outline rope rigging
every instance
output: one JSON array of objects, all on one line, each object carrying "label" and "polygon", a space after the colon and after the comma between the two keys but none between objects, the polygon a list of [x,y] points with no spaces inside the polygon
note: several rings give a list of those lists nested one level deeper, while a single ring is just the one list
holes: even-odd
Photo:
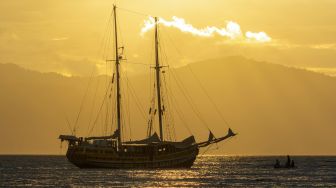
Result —
[{"label": "rope rigging", "polygon": [[229,126],[229,125],[227,121],[224,117],[222,113],[220,111],[218,107],[211,97],[210,97],[209,93],[208,93],[198,77],[196,75],[189,64],[187,66],[194,77],[198,83],[202,90],[206,95],[208,99],[211,103],[222,120],[226,125],[228,128]]},{"label": "rope rigging", "polygon": [[144,16],[148,16],[147,17],[151,15],[144,13],[132,10],[124,8],[118,7],[119,10],[121,10],[135,14]]},{"label": "rope rigging", "polygon": [[190,106],[192,110],[200,121],[201,121],[202,125],[206,127],[209,131],[210,129],[207,123],[202,117],[196,106],[192,101],[192,99],[190,95],[185,89],[185,87],[183,87],[183,83],[175,71],[170,69],[174,79],[175,79],[176,82],[178,87],[182,93],[186,100]]},{"label": "rope rigging", "polygon": [[92,101],[90,114],[89,121],[87,129],[87,133],[89,132],[89,128],[91,124],[93,115],[93,110],[95,107],[97,93],[100,81],[101,80],[97,79],[97,82],[93,98],[93,101]]},{"label": "rope rigging", "polygon": [[84,102],[87,96],[89,89],[89,88],[91,84],[92,78],[93,80],[93,75],[95,70],[93,70],[91,74],[89,82],[86,88],[86,90],[82,99],[80,106],[79,112],[78,112],[76,120],[74,126],[73,134],[75,135],[77,130],[79,127],[78,128],[78,123],[80,116],[81,113],[83,109]]},{"label": "rope rigging", "polygon": [[[198,84],[207,97],[210,102],[211,103],[218,114],[227,127],[229,127],[229,123],[228,122],[224,116],[221,112],[216,104],[210,96],[208,92],[206,90],[204,86],[201,82],[199,78],[196,75],[190,66],[190,64],[187,64],[188,69],[189,69],[193,76],[196,80]],[[168,38],[174,48],[179,55],[181,58],[182,56],[182,54],[175,44],[172,39],[168,33],[169,32],[165,32],[165,36],[168,36]]]},{"label": "rope rigging", "polygon": [[[151,136],[156,129],[154,124],[157,112],[162,110],[162,115],[166,133],[163,138],[170,140],[176,140],[174,117],[172,114],[175,111],[182,124],[192,136],[193,135],[191,130],[188,125],[183,113],[184,112],[178,102],[171,87],[171,84],[167,84],[167,82],[175,82],[178,89],[181,93],[186,102],[190,107],[192,111],[203,126],[210,131],[209,125],[202,115],[194,102],[192,96],[185,87],[186,85],[178,74],[178,72],[174,69],[168,69],[168,81],[165,72],[160,70],[162,77],[160,83],[152,85],[152,81],[155,80],[152,74],[150,74],[150,93],[152,94],[149,100],[150,103],[148,115],[146,113],[141,102],[128,77],[127,67],[123,78],[124,86],[121,92],[125,98],[120,99],[125,104],[120,107],[122,112],[120,117],[122,124],[121,129],[122,135],[126,136],[126,128],[129,128],[129,138],[132,139],[131,123],[130,103],[131,105],[130,97],[134,100],[135,105],[144,120],[148,119],[147,130],[147,137]],[[93,110],[95,107],[99,83],[98,79],[94,92],[92,106],[89,118],[89,123],[87,131],[90,136],[94,128],[97,125],[99,118],[102,118],[102,134],[112,133],[113,125],[117,124],[116,110],[111,106],[116,106],[116,101],[111,99],[112,94],[113,95],[118,97],[113,85],[115,72],[111,75],[111,80],[108,79],[107,75],[109,75],[108,70],[112,70],[112,62],[110,65],[107,60],[105,65],[106,83],[106,91],[96,117],[92,123]],[[103,38],[101,49],[103,52],[102,57],[109,60],[109,52],[112,51],[109,47],[113,41],[113,37],[111,37],[113,30],[112,18],[113,14],[111,13],[106,25],[106,29]],[[202,90],[205,94],[217,113],[226,125],[228,128],[229,125],[220,110],[207,91],[201,81],[189,65],[186,65]],[[74,126],[73,133],[75,135],[78,128],[78,123],[80,115],[83,109],[84,101],[87,97],[88,91],[92,83],[94,71],[92,73],[80,106]],[[124,44],[122,35],[120,35],[122,46],[117,49],[118,58],[126,64],[136,64],[150,67],[150,64],[128,61],[125,55],[124,58]],[[161,55],[160,60],[161,63],[160,68],[169,66],[169,61],[163,44],[165,40],[162,40],[158,45],[158,49]],[[155,99],[155,94],[157,94],[156,87],[162,87],[162,95],[160,99]],[[146,14],[118,7],[118,9],[144,16],[150,16]],[[157,102],[162,102],[161,107],[156,107]],[[106,112],[105,116],[101,115],[105,106]],[[176,48],[175,44],[171,41],[176,50],[180,55],[180,51]],[[165,33],[167,37],[171,40],[169,33]],[[120,30],[120,23],[117,29]],[[68,125],[71,130],[71,126],[68,122]],[[121,53],[119,54],[119,49]]]},{"label": "rope rigging", "polygon": [[[171,113],[166,113],[165,120],[167,123],[166,130],[168,134],[168,139],[176,141],[176,136],[174,124],[174,120],[172,115],[171,114]],[[162,97],[167,98],[167,104],[166,102],[167,107],[165,109],[164,107],[164,112],[165,112],[167,108],[167,111],[170,112],[171,110],[171,97],[167,97],[165,95]],[[163,73],[163,81],[164,85],[163,89],[167,92],[164,92],[169,96],[168,94],[168,90],[166,78],[165,73]]]},{"label": "rope rigging", "polygon": [[[167,84],[167,80],[165,79],[165,75],[166,71],[162,71],[163,79],[162,78],[164,87],[163,88],[165,92],[163,92],[163,98],[167,98],[167,102],[168,110],[166,110],[165,117],[166,125],[166,130],[168,134],[167,136],[171,139],[176,139],[175,134],[175,130],[173,117],[170,113],[172,108],[170,106],[169,101],[172,101],[173,98],[175,98],[171,89],[168,89]],[[169,62],[168,58],[166,54],[167,54],[164,47],[164,40],[160,40],[162,41],[159,44],[159,50],[161,55],[162,53],[161,57],[162,67],[168,67],[169,69]],[[179,105],[177,101],[176,99],[173,106],[178,116],[182,122],[182,124],[188,131],[191,135],[193,135],[184,118],[183,119],[182,110],[179,110]],[[168,85],[171,87],[171,84]],[[169,74],[167,75],[171,75],[173,74]],[[171,127],[169,126],[172,125]]]},{"label": "rope rigging", "polygon": [[96,117],[94,122],[93,123],[91,128],[89,132],[89,135],[92,133],[93,129],[97,122],[99,118],[99,116],[104,106],[104,104],[108,94],[108,89],[107,87],[105,94],[101,105],[99,109]]},{"label": "rope rigging", "polygon": [[155,101],[156,87],[154,82],[154,87],[152,89],[152,93],[150,103],[151,104],[149,110],[148,126],[147,131],[147,137],[149,137],[153,134],[152,133],[156,131],[155,128],[155,126],[153,126],[153,122],[155,121],[155,116],[157,111],[155,107],[156,103],[155,104],[156,100]]}]

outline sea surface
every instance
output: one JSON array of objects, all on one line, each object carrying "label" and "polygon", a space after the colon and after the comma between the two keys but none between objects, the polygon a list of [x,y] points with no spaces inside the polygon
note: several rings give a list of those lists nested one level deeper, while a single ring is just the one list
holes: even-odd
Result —
[{"label": "sea surface", "polygon": [[14,156],[4,155],[0,157],[0,187],[28,187],[26,186],[41,187],[336,187],[336,157],[298,156],[292,157],[295,161],[298,167],[294,169],[274,169],[273,165],[278,158],[284,164],[286,160],[285,156],[278,157],[260,156],[249,157],[245,156],[201,156],[197,158],[194,165],[191,169],[149,170],[125,170],[103,169],[80,169],[74,166],[63,156]]}]

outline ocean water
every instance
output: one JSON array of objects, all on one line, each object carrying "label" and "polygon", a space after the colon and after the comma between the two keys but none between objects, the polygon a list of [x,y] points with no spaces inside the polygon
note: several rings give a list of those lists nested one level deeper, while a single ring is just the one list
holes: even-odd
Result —
[{"label": "ocean water", "polygon": [[276,158],[280,159],[283,164],[286,160],[285,156],[277,157],[266,157],[261,156],[257,157],[225,156],[199,156],[194,165],[191,169],[147,170],[125,170],[103,169],[80,169],[70,164],[64,156],[0,156],[0,187],[28,187],[26,186],[41,187],[336,187],[336,157],[296,156],[292,157],[295,161],[298,168],[292,169],[274,169],[273,166]]}]

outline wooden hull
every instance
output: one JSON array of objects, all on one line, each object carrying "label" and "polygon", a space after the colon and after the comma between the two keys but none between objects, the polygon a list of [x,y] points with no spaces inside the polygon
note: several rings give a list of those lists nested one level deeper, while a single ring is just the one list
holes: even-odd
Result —
[{"label": "wooden hull", "polygon": [[187,148],[179,149],[175,151],[160,151],[156,150],[149,153],[147,149],[144,153],[117,151],[112,148],[89,148],[78,146],[69,147],[67,153],[67,157],[69,161],[75,165],[80,168],[102,168],[125,169],[134,169],[138,168],[142,169],[149,168],[190,168],[193,164],[198,154],[199,150],[197,146],[191,146]]}]

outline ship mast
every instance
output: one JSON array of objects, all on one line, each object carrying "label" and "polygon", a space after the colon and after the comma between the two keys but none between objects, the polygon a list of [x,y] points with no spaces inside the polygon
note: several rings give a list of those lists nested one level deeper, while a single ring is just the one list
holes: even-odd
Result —
[{"label": "ship mast", "polygon": [[113,5],[114,19],[115,40],[115,59],[116,77],[116,86],[117,92],[116,96],[117,100],[117,128],[118,142],[119,148],[122,144],[121,135],[121,105],[120,96],[121,98],[120,91],[120,81],[119,64],[118,43],[117,26],[116,9],[116,5]]},{"label": "ship mast", "polygon": [[162,67],[159,63],[159,55],[158,44],[159,46],[158,39],[158,20],[156,16],[155,19],[155,53],[156,67],[155,65],[156,73],[156,84],[157,92],[158,108],[159,120],[160,138],[162,142],[164,140],[163,135],[163,128],[162,123],[163,125],[162,118],[162,110],[161,99],[160,82],[160,70]]}]

